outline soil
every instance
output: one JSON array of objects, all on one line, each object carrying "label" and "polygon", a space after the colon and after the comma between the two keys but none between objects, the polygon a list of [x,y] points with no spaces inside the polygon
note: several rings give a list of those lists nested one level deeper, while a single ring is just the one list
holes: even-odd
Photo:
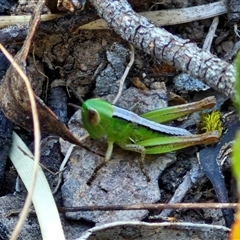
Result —
[{"label": "soil", "polygon": [[[113,30],[82,30],[77,31],[75,26],[55,32],[40,31],[45,28],[41,25],[32,44],[30,53],[27,60],[27,68],[36,94],[53,109],[58,117],[67,125],[76,110],[68,105],[69,103],[80,105],[79,101],[72,93],[69,86],[73,87],[81,96],[84,100],[97,96],[106,99],[113,99],[118,90],[118,81],[121,77],[130,59],[129,44],[118,36]],[[182,87],[177,87],[174,80],[181,73],[169,65],[158,61],[144,52],[136,49],[134,63],[126,79],[123,92],[123,96],[116,105],[128,108],[137,103],[136,97],[140,103],[149,97],[141,93],[148,90],[152,98],[145,105],[156,105],[160,103],[164,106],[200,100],[208,96],[215,95],[217,100],[217,109],[224,116],[230,113],[234,109],[230,100],[225,96],[205,87],[197,87],[190,90]],[[117,195],[114,203],[123,204],[132,203],[166,203],[170,200],[189,172],[198,163],[197,154],[203,147],[200,146],[178,151],[162,168],[150,159],[148,170],[156,182],[152,185],[145,186],[149,191],[148,195],[136,191],[123,198],[133,197],[134,201],[118,201]],[[5,177],[1,191],[0,206],[1,204],[0,222],[9,234],[13,231],[14,226],[18,219],[16,216],[6,218],[5,214],[11,209],[17,209],[22,207],[26,191],[21,183],[21,192],[16,191],[15,184],[16,174],[9,159],[5,168]],[[231,221],[232,212],[227,212],[225,218],[220,209],[195,209],[183,210],[179,209],[170,213],[167,217],[172,217],[181,222],[204,223],[215,225],[228,226]],[[219,16],[219,22],[210,52],[222,59],[233,60],[229,57],[238,39],[228,21],[226,15]],[[61,214],[65,234],[67,239],[75,239],[88,229],[107,222],[108,216],[103,220],[103,214],[100,218],[95,215],[83,215]],[[178,25],[164,27],[167,31],[184,39],[189,39],[200,47],[202,47],[212,22],[212,18]],[[207,203],[218,202],[219,200],[211,182],[202,172],[198,181],[190,185],[181,201],[188,203],[202,202]],[[57,172],[64,157],[63,143],[59,144],[57,139],[52,140],[48,135],[42,135],[42,146],[41,163],[52,171]],[[76,175],[79,171],[79,179],[83,177],[80,168],[93,168],[94,164],[90,166],[88,161],[79,166],[72,157],[65,173],[62,187],[55,196],[57,204],[66,206],[70,203],[80,205],[89,203],[76,199],[69,200],[68,192],[61,192],[71,189],[67,182],[70,179],[81,182]],[[202,5],[215,1],[193,0],[167,0],[155,5],[152,0],[139,4],[138,1],[130,1],[136,11],[171,9]],[[1,15],[20,15],[32,13],[37,1],[6,1],[4,7],[0,8]],[[41,235],[36,217],[33,213],[27,220],[23,230],[19,236],[23,239],[41,239]],[[236,193],[234,180],[231,173],[230,164],[225,164],[221,168],[230,202],[236,202]],[[184,127],[196,134],[200,117],[196,114],[172,123],[180,127]],[[116,217],[115,220],[144,220],[148,222],[160,220],[149,220],[154,216],[159,216],[160,211],[144,212],[129,216],[123,212],[120,218]],[[14,128],[29,147],[32,148],[33,134],[15,125]],[[120,181],[121,176],[125,174],[121,167],[129,168],[129,162],[118,163],[115,159],[122,158],[117,154],[123,150],[117,148],[116,152],[113,167],[119,167]],[[12,54],[16,54],[22,45],[22,38],[18,42],[16,39],[5,46]],[[130,164],[134,170],[132,180],[136,176],[134,183],[144,181],[138,168],[138,161]],[[57,177],[45,171],[52,189],[57,185]],[[83,13],[96,17],[95,11],[88,2]],[[227,117],[224,126],[224,131],[228,129],[233,120]],[[105,168],[106,174],[99,179],[104,182],[112,169]],[[73,14],[66,13],[70,16],[64,20],[68,21],[82,12]],[[107,205],[112,203],[99,200],[95,205]],[[103,192],[111,189],[106,190],[108,182],[100,184]],[[128,186],[133,192],[131,183],[122,181],[123,186]],[[2,66],[2,74],[6,71],[5,61],[1,61]],[[106,146],[106,140],[105,143],[100,142],[103,154]],[[137,158],[138,154],[131,154],[125,158]],[[51,12],[46,7],[43,12],[47,13]],[[193,80],[190,85],[195,87],[196,82]],[[138,79],[138,83],[133,84],[133,79]],[[1,236],[1,226],[0,229],[0,239],[8,239]],[[139,82],[144,85],[144,91],[140,86]],[[161,100],[155,103],[156,96]],[[170,92],[176,95],[170,98]],[[223,145],[234,139],[228,139]],[[97,194],[99,188],[91,194]],[[159,172],[155,172],[154,168],[158,168]],[[85,194],[89,191],[84,188]],[[146,108],[143,112],[151,110]],[[92,143],[86,142],[92,147]],[[112,215],[109,219],[114,220]],[[236,128],[230,130],[235,132]],[[229,155],[224,157],[229,159]],[[76,174],[73,169],[77,169]],[[141,200],[140,195],[144,196]]]}]

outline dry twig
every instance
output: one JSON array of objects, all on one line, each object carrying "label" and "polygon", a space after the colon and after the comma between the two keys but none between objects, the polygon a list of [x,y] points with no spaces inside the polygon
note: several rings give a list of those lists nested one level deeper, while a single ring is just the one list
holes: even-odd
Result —
[{"label": "dry twig", "polygon": [[122,93],[125,80],[128,74],[130,69],[134,62],[134,58],[135,52],[134,47],[131,43],[130,46],[131,53],[130,56],[130,61],[127,66],[122,77],[121,78],[119,82],[119,89],[117,95],[113,101],[113,104],[117,104],[116,103],[119,99]]},{"label": "dry twig", "polygon": [[171,34],[165,30],[156,26],[143,17],[134,12],[126,0],[112,1],[108,0],[104,1],[98,0],[89,0],[96,8],[100,16],[105,19],[110,26],[124,39],[128,41],[145,52],[154,56],[157,60],[165,62],[175,67],[182,72],[186,72],[193,77],[200,79],[205,83],[211,87],[231,98],[234,98],[234,93],[235,71],[234,66],[214,56],[210,53],[204,51],[188,40],[184,40]]}]

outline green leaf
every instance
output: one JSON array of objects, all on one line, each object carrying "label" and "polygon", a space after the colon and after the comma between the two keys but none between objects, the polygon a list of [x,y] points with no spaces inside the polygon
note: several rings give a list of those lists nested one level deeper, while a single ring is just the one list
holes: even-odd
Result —
[{"label": "green leaf", "polygon": [[238,53],[236,61],[236,82],[235,86],[236,90],[235,99],[236,106],[239,116],[240,114],[240,53]]},{"label": "green leaf", "polygon": [[236,139],[233,145],[233,154],[232,158],[233,172],[237,181],[238,188],[240,191],[240,148],[239,150],[240,142],[240,131],[238,131]]}]

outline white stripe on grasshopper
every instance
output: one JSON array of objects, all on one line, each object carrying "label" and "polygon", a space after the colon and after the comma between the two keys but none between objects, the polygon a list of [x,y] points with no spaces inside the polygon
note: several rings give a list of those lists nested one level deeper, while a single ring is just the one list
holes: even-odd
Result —
[{"label": "white stripe on grasshopper", "polygon": [[168,126],[151,121],[141,117],[136,114],[132,112],[119,107],[113,106],[113,117],[118,117],[127,121],[138,124],[138,125],[146,127],[154,131],[154,130],[158,132],[167,134],[171,135],[182,136],[187,136],[192,135],[190,132],[184,129],[170,126]]}]

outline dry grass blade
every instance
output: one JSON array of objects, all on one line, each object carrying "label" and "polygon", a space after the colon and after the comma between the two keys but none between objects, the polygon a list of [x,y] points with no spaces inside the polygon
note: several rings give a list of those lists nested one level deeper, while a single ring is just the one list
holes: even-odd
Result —
[{"label": "dry grass blade", "polygon": [[[32,112],[33,121],[34,129],[34,148],[35,152],[33,173],[31,186],[30,187],[27,198],[24,205],[20,218],[14,231],[11,238],[12,240],[17,239],[24,222],[27,216],[29,208],[31,204],[32,195],[33,193],[37,175],[37,170],[40,157],[40,128],[39,123],[36,103],[34,93],[31,87],[30,82],[24,73],[21,68],[25,62],[26,57],[27,57],[30,45],[37,26],[39,22],[42,8],[44,7],[45,1],[43,0],[38,2],[35,12],[35,14],[32,20],[32,24],[30,26],[29,33],[23,46],[22,50],[18,56],[23,58],[23,62],[20,57],[19,62],[18,62],[13,59],[1,45],[0,46],[5,55],[10,61],[12,65],[9,72],[16,72],[12,69],[16,69],[18,77],[13,78],[16,80],[18,79],[18,87],[20,82],[25,91],[28,97],[29,107]],[[9,80],[6,73],[5,79]],[[7,102],[7,105],[11,104],[11,102]],[[4,84],[4,78],[1,83]],[[22,63],[20,66],[17,64]]]},{"label": "dry grass blade", "polygon": [[8,59],[9,59],[13,66],[17,71],[21,77],[23,79],[27,89],[29,96],[31,106],[34,125],[34,148],[35,152],[34,163],[33,174],[32,179],[32,183],[28,193],[28,197],[27,198],[19,220],[17,225],[13,233],[11,238],[12,240],[17,239],[18,236],[28,212],[28,210],[31,204],[31,200],[34,189],[37,174],[37,170],[40,157],[40,129],[36,104],[33,90],[32,90],[30,82],[24,73],[14,60],[1,44],[0,43],[0,48]]},{"label": "dry grass blade", "polygon": [[[138,12],[138,14],[143,16],[147,18],[151,21],[160,26],[172,25],[185,23],[199,20],[206,19],[217,16],[227,13],[227,7],[224,0],[216,2],[203,5],[185,8],[177,9],[164,10],[154,11],[142,12]],[[81,26],[77,29],[99,30],[104,29],[109,29],[108,25],[106,21],[102,19],[96,20]]]},{"label": "dry grass blade", "polygon": [[[27,57],[30,45],[37,26],[39,22],[42,8],[44,7],[45,2],[44,0],[39,2],[35,10],[35,14],[32,20],[32,24],[30,26],[29,33],[24,43],[24,45],[18,56],[21,59],[16,59],[16,62],[7,52],[1,44],[0,47],[4,54],[9,59],[12,64],[8,72],[15,73],[14,69],[16,69],[18,77],[14,77],[15,81],[18,85],[16,86],[20,86],[26,91],[26,95],[28,99],[29,107],[32,112],[33,121],[34,129],[34,148],[35,152],[33,173],[31,186],[29,190],[28,195],[19,220],[11,238],[12,240],[17,239],[25,219],[26,219],[31,202],[37,175],[37,171],[40,155],[40,129],[36,104],[35,97],[33,90],[32,90],[30,82],[24,73],[21,68],[25,62],[26,57]],[[5,78],[5,84],[9,77],[7,73],[5,77],[2,82],[1,88],[4,85],[4,80]],[[11,102],[7,102],[7,105],[11,104]],[[17,64],[22,63],[20,66]],[[14,88],[10,90],[14,91]]]},{"label": "dry grass blade", "polygon": [[[32,16],[26,15],[23,15],[19,16],[0,16],[0,29],[3,28],[13,25],[22,24],[28,24],[31,17]],[[41,16],[41,21],[48,21],[58,18],[65,16],[62,14],[46,14]]]},{"label": "dry grass blade", "polygon": [[[34,205],[38,220],[40,226],[43,239],[54,239],[63,240],[65,239],[59,215],[54,198],[53,199],[52,193],[47,180],[40,166],[37,166],[37,177],[33,195],[32,196],[32,201]],[[9,156],[24,184],[26,188],[30,191],[32,175],[33,170],[35,162],[33,160],[33,155],[24,143],[16,133],[13,133],[13,143],[10,151]]]},{"label": "dry grass blade", "polygon": [[[32,89],[31,84],[25,73],[21,68],[25,66],[25,61],[27,57],[32,39],[40,19],[42,8],[44,7],[45,1],[39,1],[39,2],[33,15],[32,23],[30,25],[29,33],[20,52],[19,52],[14,60],[0,43],[0,47],[5,56],[8,58],[12,65],[5,76],[1,86],[1,90],[7,90],[12,93],[10,95],[15,101],[10,101],[4,102],[4,97],[1,102],[4,106],[4,103],[13,107],[10,111],[13,113],[15,107],[14,104],[19,101],[19,93],[24,93],[21,100],[26,104],[28,101],[30,114],[32,110],[32,116],[34,131],[34,150],[35,154],[33,163],[27,161],[31,164],[29,166],[24,160],[24,154],[16,163],[16,160],[19,156],[19,148],[22,144],[18,137],[14,135],[13,140],[13,145],[10,154],[12,161],[18,165],[19,174],[24,180],[27,176],[29,184],[25,183],[28,190],[28,194],[18,222],[11,236],[11,240],[17,239],[28,213],[33,198],[39,216],[46,216],[39,206],[39,201],[35,199],[37,195],[41,194],[41,189],[35,189],[35,186],[39,169],[40,149],[40,127],[37,110],[38,108],[36,101],[36,97]],[[64,236],[57,211],[55,210],[54,218],[57,219],[57,225],[55,221],[52,225],[60,226],[60,229],[58,226],[58,236],[62,236],[58,239],[64,239]],[[49,230],[45,230],[47,226],[43,224],[46,219],[44,221],[43,217],[39,217],[39,223],[45,227],[40,226],[44,237],[48,236]],[[53,198],[49,197],[50,192],[44,196],[48,203],[51,198],[52,207],[55,204]],[[18,113],[26,114],[25,109],[21,108],[14,114],[15,120],[18,116]],[[38,177],[38,186],[42,184],[44,176],[42,173]],[[21,172],[21,169],[25,169],[24,166],[28,169],[28,174]],[[29,118],[29,113],[24,117]],[[12,86],[13,82],[18,86]],[[14,77],[12,82],[10,77]],[[14,88],[19,86],[19,89]],[[21,163],[18,162],[21,158]],[[47,184],[46,179],[44,184]],[[27,150],[23,153],[29,152]],[[10,82],[7,84],[7,80]]]}]

